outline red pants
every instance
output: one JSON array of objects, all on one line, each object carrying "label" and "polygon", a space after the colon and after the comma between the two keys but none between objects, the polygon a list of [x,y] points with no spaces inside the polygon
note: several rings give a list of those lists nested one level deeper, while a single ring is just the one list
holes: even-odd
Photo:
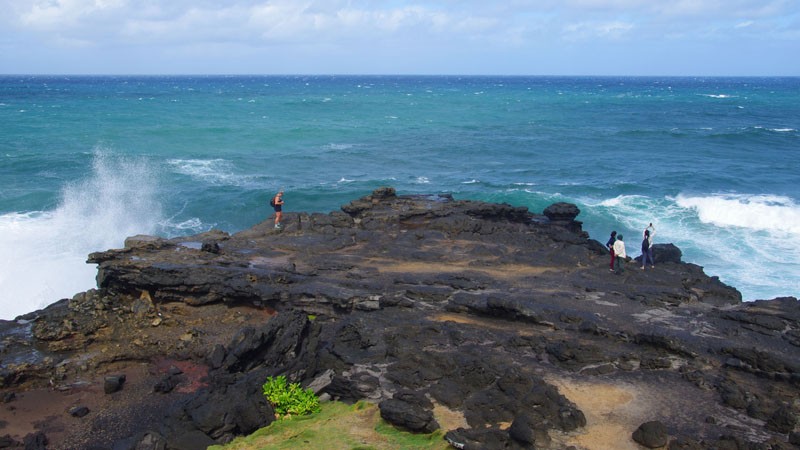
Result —
[{"label": "red pants", "polygon": [[614,248],[610,249],[610,253],[611,257],[610,262],[610,269],[614,269],[615,258],[615,254],[613,249]]}]

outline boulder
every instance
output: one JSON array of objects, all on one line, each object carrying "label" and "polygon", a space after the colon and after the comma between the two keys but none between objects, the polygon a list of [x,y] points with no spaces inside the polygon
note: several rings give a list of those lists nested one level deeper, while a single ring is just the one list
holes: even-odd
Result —
[{"label": "boulder", "polygon": [[551,221],[556,222],[572,222],[580,213],[580,209],[575,204],[563,202],[559,202],[550,205],[543,210],[543,214]]},{"label": "boulder", "polygon": [[[678,247],[671,243],[666,244],[653,244],[653,259],[656,264],[669,263],[682,263],[682,252]],[[640,257],[638,261],[642,261]]]},{"label": "boulder", "polygon": [[632,437],[634,441],[648,448],[657,448],[665,446],[668,441],[668,436],[666,426],[659,421],[650,421],[642,424],[633,432]]},{"label": "boulder", "polygon": [[767,421],[767,428],[782,433],[788,433],[793,431],[798,422],[797,414],[792,409],[789,405],[784,404],[777,408]]},{"label": "boulder", "polygon": [[434,418],[430,401],[420,394],[409,391],[404,391],[400,393],[395,394],[393,398],[382,401],[379,405],[381,417],[388,422],[414,432],[431,433],[440,427],[438,423]]},{"label": "boulder", "polygon": [[522,415],[517,417],[516,417],[509,428],[509,436],[524,447],[534,447],[536,440],[535,432],[532,423],[532,419],[526,415]]},{"label": "boulder", "polygon": [[111,394],[121,390],[125,381],[126,381],[126,376],[123,374],[119,375],[112,375],[104,377],[104,392],[107,394]]},{"label": "boulder", "polygon": [[86,416],[90,411],[88,407],[84,406],[74,406],[69,409],[68,412],[71,416],[80,418]]}]

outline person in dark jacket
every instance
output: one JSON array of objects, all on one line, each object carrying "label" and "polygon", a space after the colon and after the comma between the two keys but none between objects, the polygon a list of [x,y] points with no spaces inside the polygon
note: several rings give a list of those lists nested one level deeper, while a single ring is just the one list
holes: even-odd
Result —
[{"label": "person in dark jacket", "polygon": [[610,252],[611,256],[610,263],[610,271],[614,271],[615,257],[613,246],[613,245],[616,240],[617,231],[612,231],[610,235],[610,237],[606,244],[606,246]]},{"label": "person in dark jacket", "polygon": [[647,264],[648,259],[650,262],[651,268],[654,268],[653,245],[653,238],[655,234],[655,228],[651,222],[648,227],[644,230],[643,234],[642,249],[642,270],[644,270]]}]

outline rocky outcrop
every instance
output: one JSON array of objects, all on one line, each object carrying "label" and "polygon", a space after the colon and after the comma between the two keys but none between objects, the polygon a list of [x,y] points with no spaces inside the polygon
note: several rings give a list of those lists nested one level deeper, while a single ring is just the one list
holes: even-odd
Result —
[{"label": "rocky outcrop", "polygon": [[[583,232],[575,205],[555,204],[539,215],[515,206],[454,199],[448,195],[403,196],[385,187],[330,214],[284,212],[284,228],[276,231],[269,221],[233,235],[220,231],[172,239],[135,235],[122,248],[95,253],[88,260],[98,266],[97,288],[9,322],[0,322],[0,388],[9,405],[28,403],[43,391],[63,409],[30,440],[47,439],[51,448],[194,448],[225,442],[271,423],[275,414],[260,392],[267,376],[284,375],[336,400],[376,402],[384,419],[406,429],[426,433],[441,427],[446,440],[455,448],[605,448],[597,429],[610,429],[628,445],[662,446],[667,442],[675,448],[790,448],[796,438],[800,373],[800,306],[794,297],[743,303],[738,291],[681,259],[680,249],[670,244],[655,247],[656,270],[627,270],[621,277],[608,273],[606,249]],[[0,430],[27,430],[21,418],[0,416]],[[437,420],[437,409],[461,418],[457,425]],[[21,444],[26,435],[19,432],[7,438]],[[80,405],[82,416],[67,413]]]}]

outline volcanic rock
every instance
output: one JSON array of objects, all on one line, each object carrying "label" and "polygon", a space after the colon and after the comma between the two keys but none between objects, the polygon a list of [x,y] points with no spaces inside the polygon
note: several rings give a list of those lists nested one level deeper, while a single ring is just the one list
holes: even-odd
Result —
[{"label": "volcanic rock", "polygon": [[650,421],[644,423],[637,428],[632,435],[633,440],[642,445],[648,448],[657,448],[662,447],[667,444],[668,438],[667,430],[663,423],[659,421]]},{"label": "volcanic rock", "polygon": [[[200,448],[248,434],[275,421],[274,411],[261,392],[267,377],[282,375],[333,399],[349,402],[364,400],[379,404],[382,417],[405,428],[426,433],[441,426],[445,440],[457,448],[613,448],[664,443],[669,428],[672,448],[789,448],[797,439],[800,390],[800,304],[794,296],[743,303],[739,292],[694,264],[681,261],[681,250],[672,244],[655,245],[656,269],[628,270],[621,276],[609,275],[607,249],[584,233],[576,205],[556,204],[535,215],[523,207],[455,199],[449,195],[398,195],[393,188],[382,188],[329,214],[284,211],[283,229],[275,230],[270,219],[233,235],[220,230],[172,239],[139,235],[126,240],[125,247],[90,254],[89,262],[97,265],[97,287],[11,321],[0,321],[0,397],[19,410],[36,406],[51,417],[33,436],[31,419],[0,411],[9,442],[45,442],[50,449],[122,448]],[[93,412],[78,421],[66,412],[77,403]],[[116,377],[115,393],[105,396],[106,380]]]},{"label": "volcanic rock", "polygon": [[384,400],[379,404],[380,413],[382,418],[391,423],[411,431],[417,432],[430,433],[436,430],[440,427],[434,417],[432,410],[434,405],[419,392],[411,391],[402,391],[394,394],[393,398]]}]

